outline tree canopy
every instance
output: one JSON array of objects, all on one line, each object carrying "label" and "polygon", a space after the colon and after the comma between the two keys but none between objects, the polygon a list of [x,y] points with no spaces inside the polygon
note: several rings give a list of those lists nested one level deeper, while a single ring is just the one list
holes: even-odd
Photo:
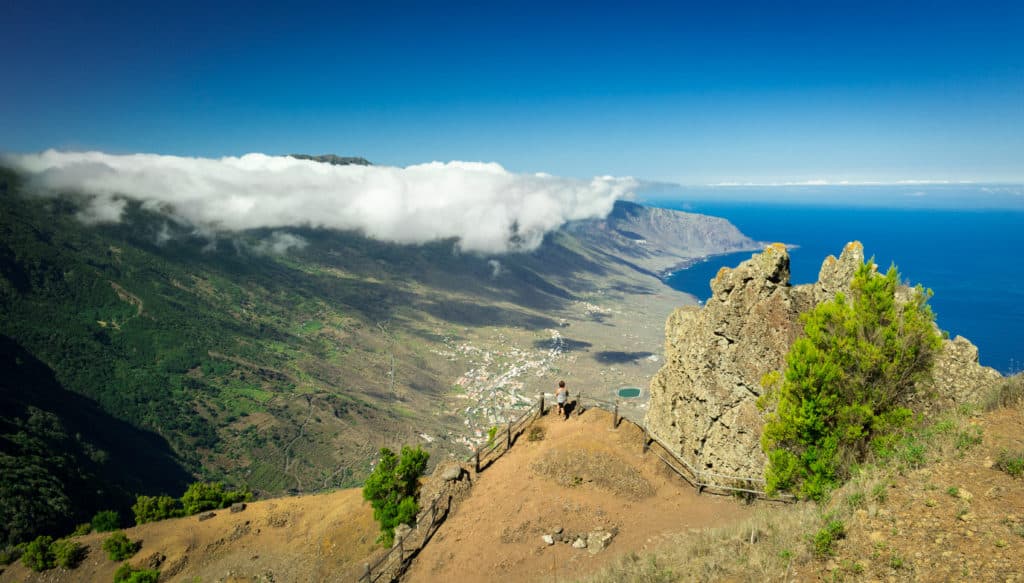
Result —
[{"label": "tree canopy", "polygon": [[417,498],[419,487],[418,479],[425,471],[430,454],[418,447],[403,446],[400,457],[388,448],[381,448],[380,460],[366,481],[363,490],[363,498],[370,502],[374,510],[374,518],[380,523],[381,533],[378,541],[390,546],[394,537],[394,528],[400,524],[413,524],[419,509]]},{"label": "tree canopy", "polygon": [[820,499],[848,476],[851,465],[862,460],[872,445],[899,430],[913,415],[907,406],[920,381],[927,379],[941,342],[928,301],[932,292],[919,286],[901,291],[899,274],[894,265],[885,275],[877,273],[873,261],[859,267],[852,282],[850,298],[840,294],[803,315],[804,335],[795,342],[788,353],[784,377],[766,378],[766,385],[776,385],[761,404],[775,404],[775,411],[769,412],[762,436],[762,447],[768,456],[767,491],[792,490],[807,498]]}]

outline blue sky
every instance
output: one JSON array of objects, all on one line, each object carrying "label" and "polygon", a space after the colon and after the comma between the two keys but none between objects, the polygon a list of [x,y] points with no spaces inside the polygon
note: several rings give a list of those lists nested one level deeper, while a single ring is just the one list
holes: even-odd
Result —
[{"label": "blue sky", "polygon": [[583,177],[606,174],[693,184],[748,182],[951,180],[1024,183],[1024,3],[1016,2],[817,2],[582,3],[478,2],[240,3],[6,2],[0,30],[0,152],[28,152],[54,148],[208,156],[302,152],[362,155],[379,164],[404,165],[434,160],[496,161],[512,171]]}]

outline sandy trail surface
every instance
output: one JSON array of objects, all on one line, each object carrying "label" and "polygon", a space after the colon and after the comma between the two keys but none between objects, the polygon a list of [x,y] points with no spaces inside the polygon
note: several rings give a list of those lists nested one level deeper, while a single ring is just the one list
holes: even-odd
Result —
[{"label": "sandy trail surface", "polygon": [[[642,435],[636,427],[626,423],[612,430],[610,413],[592,409],[563,422],[550,413],[535,425],[544,429],[544,439],[531,441],[529,428],[506,455],[476,477],[472,493],[443,525],[417,558],[404,581],[415,583],[439,581],[508,581],[571,580],[595,571],[624,553],[638,552],[658,544],[661,535],[727,524],[750,515],[752,508],[729,497],[700,495],[662,464],[652,453],[642,453]],[[601,529],[618,532],[607,548],[595,554],[571,546],[577,535]],[[541,538],[561,528],[566,542],[547,543]]]}]

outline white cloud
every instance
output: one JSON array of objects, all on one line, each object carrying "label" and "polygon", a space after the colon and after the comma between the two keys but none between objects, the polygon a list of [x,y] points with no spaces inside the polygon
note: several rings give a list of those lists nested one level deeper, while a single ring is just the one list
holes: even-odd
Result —
[{"label": "white cloud", "polygon": [[91,197],[83,218],[95,222],[120,221],[126,199],[140,200],[146,206],[203,230],[218,232],[301,226],[359,230],[373,238],[402,243],[420,243],[456,237],[462,250],[490,253],[535,249],[546,233],[571,220],[604,217],[617,199],[630,196],[638,183],[632,178],[596,177],[588,181],[540,174],[515,174],[494,163],[460,162],[434,162],[401,168],[380,166],[335,166],[319,162],[259,154],[213,159],[142,154],[114,155],[98,152],[63,152],[50,150],[37,154],[3,156],[3,162],[30,175],[34,186],[45,192],[79,192]]}]

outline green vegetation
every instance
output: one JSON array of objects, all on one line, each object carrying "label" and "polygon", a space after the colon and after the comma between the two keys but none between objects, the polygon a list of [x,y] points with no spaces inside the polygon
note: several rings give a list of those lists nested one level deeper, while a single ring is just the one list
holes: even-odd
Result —
[{"label": "green vegetation", "polygon": [[96,513],[90,522],[92,529],[97,532],[108,532],[116,530],[121,527],[119,514],[115,511],[109,510]]},{"label": "green vegetation", "polygon": [[62,539],[55,542],[51,547],[57,566],[68,569],[74,569],[85,558],[87,551],[86,547],[76,541],[69,539]]},{"label": "green vegetation", "polygon": [[494,443],[498,428],[497,426],[493,426],[488,429],[487,436],[486,447],[491,447]]},{"label": "green vegetation", "polygon": [[996,463],[996,467],[1001,470],[1014,477],[1020,477],[1024,472],[1024,451],[1012,451],[1004,449],[1000,451]]},{"label": "green vegetation", "polygon": [[186,515],[192,515],[200,512],[227,507],[237,502],[248,501],[252,499],[252,494],[248,489],[234,490],[225,490],[224,484],[219,482],[197,482],[190,485],[181,498],[182,506]]},{"label": "green vegetation", "polygon": [[[931,293],[917,286],[904,301],[896,300],[900,277],[894,266],[883,276],[875,273],[872,262],[859,267],[852,282],[850,300],[840,294],[803,315],[804,335],[794,343],[787,357],[785,376],[760,404],[775,404],[762,433],[762,445],[768,456],[767,491],[791,490],[807,498],[820,500],[849,477],[851,469],[873,449],[880,451],[892,450],[914,415],[905,405],[914,394],[916,383],[927,378],[941,341],[934,329],[934,317],[927,303]],[[907,450],[908,462],[921,464],[923,451]]]},{"label": "green vegetation", "polygon": [[393,542],[394,528],[400,524],[414,524],[416,515],[419,509],[417,498],[419,487],[419,478],[425,471],[430,455],[418,446],[414,449],[404,445],[399,458],[388,448],[380,449],[380,460],[369,476],[363,488],[363,498],[371,503],[374,510],[374,518],[380,523],[381,533],[377,541],[389,546]]},{"label": "green vegetation", "polygon": [[40,572],[52,568],[56,566],[56,558],[52,548],[53,538],[49,536],[40,536],[26,545],[21,557],[22,563],[28,568],[36,572]]},{"label": "green vegetation", "polygon": [[129,558],[138,552],[141,547],[141,541],[131,541],[123,531],[117,531],[105,539],[102,544],[102,549],[107,553],[110,560],[115,561],[122,561]]},{"label": "green vegetation", "polygon": [[136,524],[142,524],[175,517],[184,516],[184,510],[177,499],[165,495],[157,496],[153,496],[139,495],[132,509]]},{"label": "green vegetation", "polygon": [[159,570],[139,569],[132,568],[128,563],[123,563],[115,572],[113,579],[114,583],[157,583],[159,579]]},{"label": "green vegetation", "polygon": [[845,527],[842,521],[838,520],[831,520],[813,536],[813,546],[815,554],[820,557],[832,555],[834,543],[838,540],[845,537]]}]

